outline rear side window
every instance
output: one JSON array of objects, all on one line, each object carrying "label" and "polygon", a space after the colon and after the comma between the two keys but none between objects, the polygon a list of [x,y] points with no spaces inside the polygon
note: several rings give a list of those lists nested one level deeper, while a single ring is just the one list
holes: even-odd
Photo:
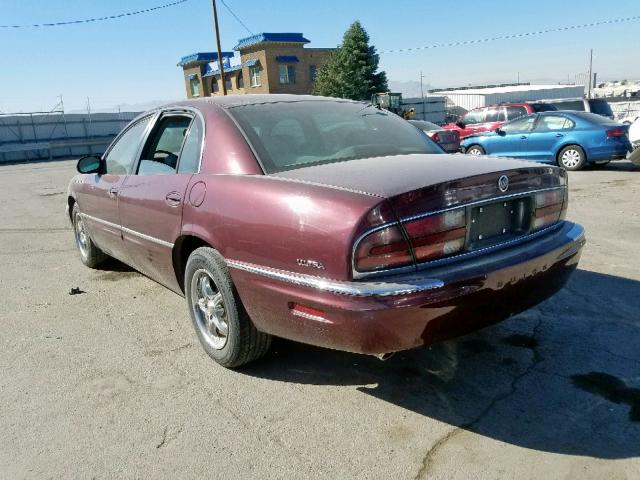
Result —
[{"label": "rear side window", "polygon": [[573,128],[575,126],[574,122],[567,118],[562,116],[550,115],[544,115],[546,116],[541,116],[536,127],[536,131],[545,131],[564,130]]},{"label": "rear side window", "polygon": [[202,144],[203,130],[202,122],[197,115],[193,120],[182,150],[178,166],[178,173],[194,173],[198,172],[200,164]]},{"label": "rear side window", "polygon": [[521,106],[507,106],[506,109],[507,119],[509,120],[513,120],[520,117],[527,115],[527,111],[525,107]]},{"label": "rear side window", "polygon": [[597,114],[607,116],[613,116],[613,112],[610,106],[606,100],[598,99],[592,99],[588,100],[590,107],[590,111]]},{"label": "rear side window", "polygon": [[556,102],[552,103],[557,107],[558,110],[568,110],[581,111],[585,111],[584,101],[580,100],[576,100],[574,101]]},{"label": "rear side window", "polygon": [[147,116],[134,124],[121,135],[105,157],[106,173],[116,175],[125,175],[131,172],[132,166],[136,158],[142,139],[151,117]]},{"label": "rear side window", "polygon": [[485,122],[485,110],[473,110],[464,115],[462,120],[465,125],[469,125],[483,123]]},{"label": "rear side window", "polygon": [[547,111],[556,111],[559,109],[555,106],[547,103],[536,103],[530,105],[534,113],[542,112]]},{"label": "rear side window", "polygon": [[500,122],[505,121],[505,113],[503,108],[492,108],[487,111],[486,116],[486,120],[485,120],[487,123],[492,122]]}]

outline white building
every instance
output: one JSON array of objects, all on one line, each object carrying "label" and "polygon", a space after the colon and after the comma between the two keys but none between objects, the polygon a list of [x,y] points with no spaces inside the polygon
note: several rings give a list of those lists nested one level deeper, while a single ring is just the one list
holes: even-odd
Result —
[{"label": "white building", "polygon": [[448,100],[450,106],[457,107],[466,111],[480,107],[504,103],[510,103],[567,98],[584,98],[585,87],[581,85],[513,85],[511,86],[503,86],[439,91],[433,92],[437,96],[445,96]]}]

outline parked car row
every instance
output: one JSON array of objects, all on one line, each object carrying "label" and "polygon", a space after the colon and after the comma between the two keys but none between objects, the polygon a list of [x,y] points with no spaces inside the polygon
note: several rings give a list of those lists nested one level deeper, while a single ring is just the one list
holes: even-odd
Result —
[{"label": "parked car row", "polygon": [[[129,124],[101,157],[84,157],[78,161],[78,174],[69,184],[67,207],[81,261],[92,269],[114,256],[186,298],[187,310],[204,350],[219,364],[233,368],[265,355],[274,335],[319,346],[386,357],[389,353],[425,345],[501,321],[550,297],[564,285],[577,266],[585,240],[583,227],[565,219],[568,203],[567,174],[562,168],[509,159],[448,155],[426,135],[396,115],[357,102],[310,96],[282,95],[244,95],[186,101],[144,113]],[[534,114],[533,129],[543,114]]]},{"label": "parked car row", "polygon": [[472,155],[500,156],[525,159],[559,165],[568,170],[578,170],[589,164],[602,164],[617,159],[624,159],[632,148],[628,136],[629,126],[617,123],[600,115],[585,112],[551,111],[529,115],[505,124],[491,132],[485,132],[465,137],[461,147],[463,152]]}]

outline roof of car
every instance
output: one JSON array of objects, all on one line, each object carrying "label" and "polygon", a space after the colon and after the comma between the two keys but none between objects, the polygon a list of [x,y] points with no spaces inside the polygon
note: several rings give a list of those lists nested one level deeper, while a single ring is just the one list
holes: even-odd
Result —
[{"label": "roof of car", "polygon": [[218,106],[224,108],[230,108],[240,106],[274,103],[311,101],[330,101],[354,103],[368,103],[339,98],[317,96],[311,95],[277,94],[252,94],[250,95],[238,95],[216,96],[199,99],[192,99],[165,106],[189,106],[202,109]]}]

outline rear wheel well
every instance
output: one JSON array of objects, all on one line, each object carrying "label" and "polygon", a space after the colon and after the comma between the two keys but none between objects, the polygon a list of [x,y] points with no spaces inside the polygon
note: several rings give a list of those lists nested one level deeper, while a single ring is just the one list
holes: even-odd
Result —
[{"label": "rear wheel well", "polygon": [[198,237],[189,235],[179,237],[174,245],[172,255],[173,264],[175,275],[181,290],[184,294],[184,278],[187,262],[192,252],[198,248],[203,247],[212,247],[207,242]]}]

